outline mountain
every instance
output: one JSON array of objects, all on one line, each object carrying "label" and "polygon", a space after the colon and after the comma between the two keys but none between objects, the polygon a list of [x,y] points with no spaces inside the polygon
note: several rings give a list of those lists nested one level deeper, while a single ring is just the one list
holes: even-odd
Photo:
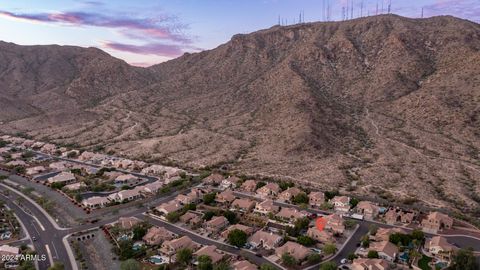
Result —
[{"label": "mountain", "polygon": [[97,49],[53,46],[24,47],[5,43],[0,44],[1,121],[5,132],[25,132],[32,136],[60,143],[74,143],[84,148],[101,148],[122,155],[154,161],[170,162],[190,167],[218,167],[259,177],[271,177],[304,181],[328,189],[340,189],[347,192],[401,202],[454,208],[480,215],[480,56],[480,26],[472,22],[446,16],[423,19],[410,19],[392,15],[382,15],[341,22],[306,23],[288,26],[277,26],[249,34],[233,36],[230,41],[212,50],[182,56],[176,59],[147,68],[135,68]]}]

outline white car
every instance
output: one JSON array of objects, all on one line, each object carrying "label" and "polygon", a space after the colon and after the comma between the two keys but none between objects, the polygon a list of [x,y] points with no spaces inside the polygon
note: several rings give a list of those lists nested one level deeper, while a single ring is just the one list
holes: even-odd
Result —
[{"label": "white car", "polygon": [[344,258],[343,259],[342,258],[340,262],[341,264],[345,264],[349,261],[345,258]]}]

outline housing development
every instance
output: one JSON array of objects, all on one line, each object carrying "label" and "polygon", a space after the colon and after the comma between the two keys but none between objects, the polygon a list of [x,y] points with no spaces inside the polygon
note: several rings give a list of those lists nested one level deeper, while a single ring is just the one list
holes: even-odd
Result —
[{"label": "housing development", "polygon": [[43,269],[62,266],[66,269],[119,269],[129,264],[139,264],[144,269],[180,269],[187,267],[244,270],[261,269],[327,269],[326,267],[361,270],[368,269],[442,269],[449,266],[459,257],[476,256],[480,254],[480,231],[474,226],[438,209],[416,209],[407,205],[386,204],[341,194],[336,190],[319,190],[314,187],[283,180],[267,179],[256,179],[223,171],[198,170],[190,171],[175,167],[149,163],[106,154],[84,151],[16,136],[5,135],[0,137],[0,190],[2,231],[0,237],[0,253],[4,259],[1,263],[4,268]]}]

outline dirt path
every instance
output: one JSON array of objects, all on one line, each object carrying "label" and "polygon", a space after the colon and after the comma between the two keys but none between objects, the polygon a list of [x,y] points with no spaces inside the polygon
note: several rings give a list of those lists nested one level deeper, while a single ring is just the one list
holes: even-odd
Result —
[{"label": "dirt path", "polygon": [[395,144],[401,145],[402,147],[407,148],[414,151],[419,155],[425,158],[430,159],[438,159],[458,162],[465,167],[475,171],[480,174],[480,170],[476,168],[471,166],[472,164],[470,162],[462,160],[452,158],[431,156],[423,153],[416,148],[399,141],[383,136],[382,135],[378,126],[370,117],[368,107],[366,110],[366,118],[372,125],[375,129],[375,133],[377,136],[387,140]]}]

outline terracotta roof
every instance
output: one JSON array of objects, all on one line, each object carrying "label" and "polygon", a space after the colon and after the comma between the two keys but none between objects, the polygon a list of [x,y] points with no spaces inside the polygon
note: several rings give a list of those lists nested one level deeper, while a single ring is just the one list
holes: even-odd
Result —
[{"label": "terracotta roof", "polygon": [[234,201],[233,202],[231,206],[233,207],[237,207],[241,209],[248,209],[253,208],[256,204],[256,202],[250,199],[246,198],[241,198],[243,199],[237,199]]},{"label": "terracotta roof", "polygon": [[217,247],[213,245],[209,245],[203,247],[194,253],[194,255],[199,256],[205,255],[209,256],[214,264],[218,262],[225,256],[217,251]]},{"label": "terracotta roof", "polygon": [[140,223],[140,220],[134,217],[120,217],[118,220],[118,225],[124,229],[129,229],[133,228],[136,224]]},{"label": "terracotta roof", "polygon": [[252,235],[249,239],[248,241],[255,244],[260,245],[263,241],[263,245],[269,247],[273,247],[281,241],[282,237],[279,235],[270,232],[262,231],[258,231]]},{"label": "terracotta roof", "polygon": [[366,269],[371,270],[385,270],[390,269],[389,262],[385,260],[381,259],[375,259],[357,258],[359,259],[354,259],[352,265],[352,269],[357,270],[362,270]]},{"label": "terracotta roof", "polygon": [[430,240],[426,242],[426,246],[429,248],[434,247],[439,247],[444,251],[451,251],[456,249],[456,247],[448,242],[446,238],[441,236],[435,236],[430,239]]},{"label": "terracotta roof", "polygon": [[276,248],[275,252],[278,257],[281,257],[284,253],[288,253],[298,261],[302,261],[304,259],[311,253],[310,249],[307,248],[295,242],[290,241],[286,242],[283,246]]},{"label": "terracotta roof", "polygon": [[388,241],[383,241],[379,242],[374,242],[370,243],[369,250],[374,250],[380,253],[380,252],[384,253],[393,258],[394,258],[397,253],[398,253],[398,249],[397,246],[392,243]]},{"label": "terracotta roof", "polygon": [[238,261],[234,263],[233,264],[233,269],[236,270],[257,270],[258,268],[257,266],[253,264],[246,260],[241,260],[243,261]]}]

